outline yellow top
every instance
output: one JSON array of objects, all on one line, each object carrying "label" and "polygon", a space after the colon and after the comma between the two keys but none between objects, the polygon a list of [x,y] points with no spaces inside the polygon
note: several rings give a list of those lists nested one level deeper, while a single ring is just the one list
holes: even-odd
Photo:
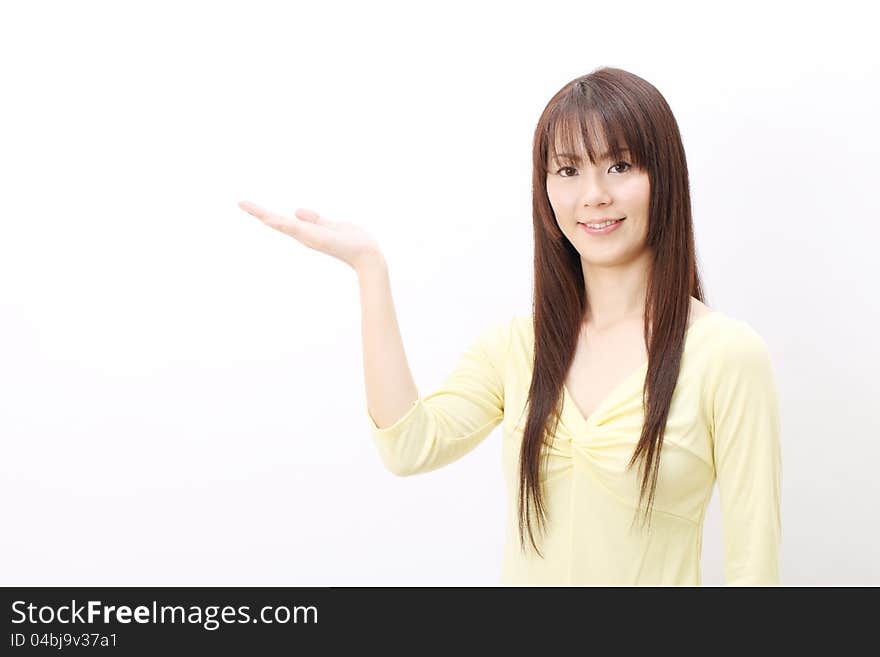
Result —
[{"label": "yellow top", "polygon": [[428,472],[448,464],[470,452],[503,421],[502,458],[508,496],[506,533],[501,584],[539,586],[578,585],[621,586],[644,585],[701,585],[700,565],[703,518],[717,477],[722,515],[725,585],[779,585],[779,548],[781,540],[781,485],[782,471],[778,403],[773,370],[765,340],[748,324],[715,310],[696,319],[687,330],[680,372],[666,426],[650,531],[641,516],[632,524],[640,487],[640,461],[625,469],[639,439],[644,416],[640,397],[647,370],[647,361],[609,393],[588,419],[583,417],[564,386],[562,415],[542,480],[548,516],[544,535],[533,521],[533,531],[544,558],[536,555],[526,533],[526,553],[521,552],[518,534],[519,453],[527,410],[526,399],[531,377],[534,340],[531,316],[521,316],[490,326],[474,340],[439,389],[417,400],[405,415],[389,427],[379,429],[367,410],[374,441],[384,465],[393,473],[403,476]]}]

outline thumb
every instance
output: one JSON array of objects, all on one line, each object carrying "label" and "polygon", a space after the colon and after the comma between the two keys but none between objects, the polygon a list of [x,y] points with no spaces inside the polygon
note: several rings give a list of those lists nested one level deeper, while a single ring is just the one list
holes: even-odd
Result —
[{"label": "thumb", "polygon": [[297,208],[294,212],[295,216],[303,221],[307,221],[311,223],[319,224],[323,224],[324,222],[318,213],[308,209],[302,208]]}]

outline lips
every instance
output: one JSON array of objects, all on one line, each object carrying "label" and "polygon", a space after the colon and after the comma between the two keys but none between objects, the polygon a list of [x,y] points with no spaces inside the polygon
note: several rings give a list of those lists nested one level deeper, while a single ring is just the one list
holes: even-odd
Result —
[{"label": "lips", "polygon": [[625,219],[625,217],[621,218],[617,218],[607,217],[608,218],[603,218],[592,220],[579,221],[578,223],[589,224],[598,224],[603,223],[609,221],[616,221]]}]

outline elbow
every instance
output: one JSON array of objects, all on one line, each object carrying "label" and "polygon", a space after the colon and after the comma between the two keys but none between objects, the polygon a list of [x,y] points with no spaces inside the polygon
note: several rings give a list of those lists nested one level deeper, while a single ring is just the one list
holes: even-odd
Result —
[{"label": "elbow", "polygon": [[379,458],[385,469],[398,477],[406,477],[425,472],[428,468],[429,459],[422,448],[415,449],[399,436],[395,441],[390,442],[382,440],[376,442]]},{"label": "elbow", "polygon": [[381,455],[381,461],[386,470],[398,477],[408,477],[418,474],[423,471],[414,464],[400,459],[391,458],[387,455]]},{"label": "elbow", "polygon": [[406,477],[411,476],[416,473],[416,471],[402,464],[393,464],[385,463],[386,469],[396,476],[399,477]]}]

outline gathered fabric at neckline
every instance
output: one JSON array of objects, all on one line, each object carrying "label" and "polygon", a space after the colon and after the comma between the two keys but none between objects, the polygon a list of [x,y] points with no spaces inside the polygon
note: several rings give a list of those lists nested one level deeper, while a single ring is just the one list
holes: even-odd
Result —
[{"label": "gathered fabric at neckline", "polygon": [[[586,427],[595,423],[596,419],[605,408],[619,393],[630,385],[634,379],[641,376],[642,384],[649,362],[646,360],[612,389],[599,403],[587,419],[575,402],[573,396],[563,381],[563,407],[562,412],[563,416],[569,415],[575,422],[577,426]],[[685,350],[687,349],[688,341],[695,327],[706,323],[705,320],[716,315],[722,315],[721,311],[713,310],[694,320],[686,330],[685,335]],[[569,408],[572,413],[567,413]]]}]

